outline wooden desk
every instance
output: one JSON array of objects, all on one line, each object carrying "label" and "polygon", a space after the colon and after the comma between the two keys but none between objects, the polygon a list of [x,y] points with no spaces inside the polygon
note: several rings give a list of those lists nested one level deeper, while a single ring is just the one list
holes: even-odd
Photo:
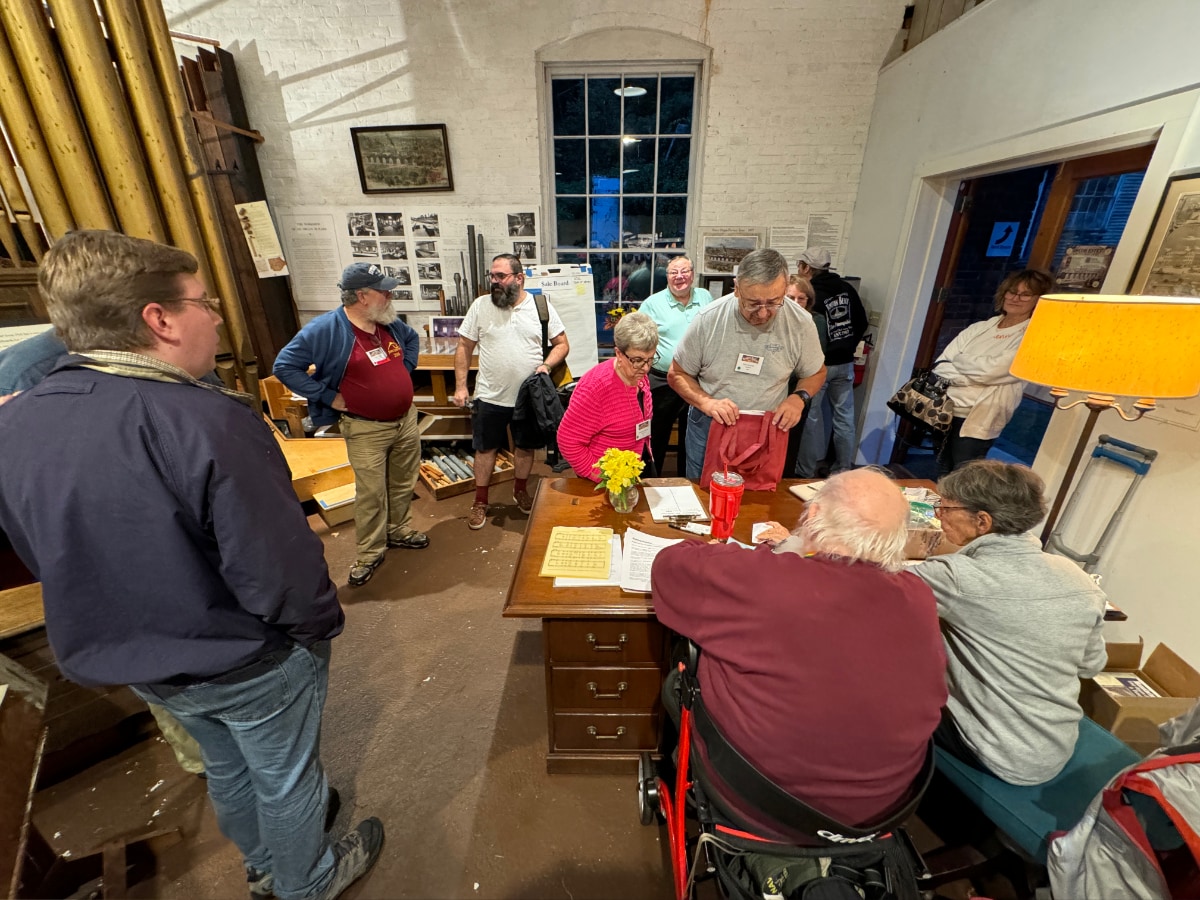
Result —
[{"label": "wooden desk", "polygon": [[[652,521],[644,497],[633,514],[621,515],[612,510],[592,483],[575,477],[541,480],[503,610],[503,616],[542,618],[549,742],[546,768],[549,773],[611,771],[614,767],[632,770],[640,753],[659,749],[661,710],[659,691],[668,662],[669,634],[656,620],[650,594],[628,594],[615,587],[553,588],[553,579],[538,576],[553,525],[606,526],[621,534],[628,527],[672,539],[686,534]],[[793,526],[804,506],[787,488],[791,481],[782,482],[777,492],[747,492],[732,536],[749,544],[752,523],[773,520]],[[932,487],[929,481],[909,480],[901,485]]]},{"label": "wooden desk", "polygon": [[[472,437],[470,410],[455,406],[452,401],[452,393],[447,382],[448,373],[452,383],[454,376],[454,354],[423,352],[419,354],[416,371],[429,373],[433,400],[419,396],[413,398],[418,408],[419,428],[422,440],[439,440],[468,439]],[[478,371],[478,355],[470,359],[469,371]]]}]

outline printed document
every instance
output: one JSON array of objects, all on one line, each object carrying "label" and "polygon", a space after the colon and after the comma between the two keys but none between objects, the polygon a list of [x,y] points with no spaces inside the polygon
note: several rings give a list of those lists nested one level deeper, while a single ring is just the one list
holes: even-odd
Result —
[{"label": "printed document", "polygon": [[611,538],[611,556],[608,574],[607,578],[588,578],[556,577],[554,583],[555,587],[619,586],[622,554],[621,545],[621,535],[613,534]]},{"label": "printed document", "polygon": [[647,593],[651,591],[651,570],[654,559],[660,551],[666,547],[679,543],[683,539],[666,539],[641,532],[633,528],[628,528],[625,533],[621,569],[620,587],[625,591]]},{"label": "printed document", "polygon": [[644,490],[653,520],[657,522],[663,522],[678,518],[687,518],[706,521],[710,516],[691,485],[682,486],[645,486]]},{"label": "printed document", "polygon": [[545,577],[561,576],[566,577],[603,579],[608,576],[611,559],[611,540],[613,533],[612,528],[554,526],[552,530],[540,574]]}]

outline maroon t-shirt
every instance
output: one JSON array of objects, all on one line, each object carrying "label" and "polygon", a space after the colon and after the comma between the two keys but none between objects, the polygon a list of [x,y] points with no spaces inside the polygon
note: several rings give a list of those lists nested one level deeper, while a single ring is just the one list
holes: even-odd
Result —
[{"label": "maroon t-shirt", "polygon": [[[372,419],[387,421],[400,419],[408,413],[413,399],[413,387],[411,378],[404,364],[403,349],[385,327],[376,325],[374,333],[364,331],[352,325],[354,341],[350,357],[339,388],[349,412]],[[378,364],[372,363],[368,353],[379,348],[386,352],[386,360]]]},{"label": "maroon t-shirt", "polygon": [[751,551],[735,546],[687,542],[663,549],[651,570],[655,611],[662,624],[694,640],[703,650],[698,674],[706,707],[729,741],[766,776],[809,805],[847,825],[870,824],[902,799],[919,772],[946,698],[946,662],[933,595],[923,581],[908,573],[889,574],[873,564],[772,552],[766,546]]}]

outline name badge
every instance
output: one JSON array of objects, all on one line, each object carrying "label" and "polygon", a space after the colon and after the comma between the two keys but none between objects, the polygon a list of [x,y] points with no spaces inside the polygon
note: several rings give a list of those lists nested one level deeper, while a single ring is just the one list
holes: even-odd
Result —
[{"label": "name badge", "polygon": [[635,439],[640,440],[650,437],[651,433],[651,420],[647,419],[638,423],[635,428]]},{"label": "name badge", "polygon": [[386,350],[380,347],[371,349],[367,351],[367,358],[376,366],[387,363],[389,360]]},{"label": "name badge", "polygon": [[754,375],[756,376],[760,374],[764,359],[760,356],[756,356],[748,354],[740,354],[737,362],[735,366],[735,371],[741,373]]}]

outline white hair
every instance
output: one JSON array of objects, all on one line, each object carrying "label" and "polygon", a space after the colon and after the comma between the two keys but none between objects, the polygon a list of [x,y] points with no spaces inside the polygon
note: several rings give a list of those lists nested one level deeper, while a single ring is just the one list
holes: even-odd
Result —
[{"label": "white hair", "polygon": [[891,574],[902,570],[908,534],[906,517],[901,517],[894,526],[884,527],[866,514],[862,503],[858,502],[851,485],[844,479],[835,477],[828,480],[806,511],[799,528],[809,550],[875,563]]}]

